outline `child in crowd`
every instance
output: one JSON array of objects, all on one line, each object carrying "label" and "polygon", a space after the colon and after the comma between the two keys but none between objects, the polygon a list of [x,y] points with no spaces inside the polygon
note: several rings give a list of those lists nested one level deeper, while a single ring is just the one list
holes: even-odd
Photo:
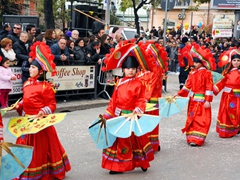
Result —
[{"label": "child in crowd", "polygon": [[16,76],[14,75],[9,67],[10,65],[10,60],[8,58],[4,57],[2,58],[0,55],[0,98],[1,108],[9,107],[8,106],[8,96],[10,92],[12,89],[12,81],[15,80],[16,80]]},{"label": "child in crowd", "polygon": [[208,52],[201,48],[197,46],[196,50],[191,52],[193,57],[194,65],[195,68],[189,75],[185,85],[183,87],[178,93],[179,96],[187,97],[190,90],[190,99],[189,103],[188,108],[187,118],[185,126],[182,130],[183,133],[186,132],[187,143],[191,146],[202,146],[205,140],[209,130],[211,123],[211,106],[210,102],[212,102],[213,96],[213,84],[212,75],[209,69],[213,70],[216,68],[215,61],[210,51]]},{"label": "child in crowd", "polygon": [[[126,138],[117,138],[113,145],[103,150],[102,159],[102,167],[106,169],[110,170],[109,174],[116,174],[134,170],[136,167],[140,167],[145,173],[150,166],[149,162],[154,159],[154,152],[151,144],[148,138],[147,134],[139,137],[135,136],[133,132],[130,137]],[[122,64],[122,68],[124,73],[124,77],[119,80],[116,85],[113,94],[103,118],[108,119],[125,114],[134,113],[143,113],[146,107],[145,92],[145,88],[141,81],[136,77],[137,71],[139,64],[137,60],[134,56],[127,55]]]},{"label": "child in crowd", "polygon": [[[236,135],[240,132],[240,109],[239,111],[240,105],[240,73],[239,69],[240,65],[240,52],[237,50],[230,50],[226,52],[219,58],[220,62],[219,63],[220,67],[227,66],[227,67],[223,72],[224,77],[218,82],[214,85],[213,91],[216,96],[222,89],[223,91],[220,103],[217,122],[216,126],[216,130],[219,135],[219,137],[224,138],[230,138]],[[225,60],[228,59],[227,61]]]}]

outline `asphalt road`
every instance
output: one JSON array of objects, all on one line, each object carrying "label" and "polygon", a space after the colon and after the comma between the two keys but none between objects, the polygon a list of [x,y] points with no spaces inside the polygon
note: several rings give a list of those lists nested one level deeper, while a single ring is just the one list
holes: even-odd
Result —
[{"label": "asphalt road", "polygon": [[[214,98],[212,105],[212,124],[204,146],[200,147],[191,147],[186,144],[185,134],[181,134],[181,128],[184,127],[186,116],[186,107],[182,112],[167,119],[162,117],[160,124],[160,131],[161,151],[155,155],[155,160],[151,162],[151,166],[145,174],[141,169],[135,169],[134,171],[117,175],[109,175],[107,170],[101,168],[101,150],[96,148],[88,132],[88,128],[89,126],[99,114],[104,112],[106,106],[94,108],[94,103],[92,103],[92,108],[83,110],[74,111],[69,113],[64,121],[56,125],[56,127],[59,137],[69,156],[72,169],[67,175],[66,180],[119,180],[123,179],[132,180],[143,180],[147,179],[160,180],[227,180],[240,179],[240,135],[229,139],[220,139],[215,131],[216,120],[220,96]],[[173,75],[169,75],[168,84],[168,94],[172,95],[176,93],[178,89],[178,85],[177,76]],[[13,142],[16,141],[5,131],[5,140]],[[4,123],[6,126],[8,118],[4,118]]]}]

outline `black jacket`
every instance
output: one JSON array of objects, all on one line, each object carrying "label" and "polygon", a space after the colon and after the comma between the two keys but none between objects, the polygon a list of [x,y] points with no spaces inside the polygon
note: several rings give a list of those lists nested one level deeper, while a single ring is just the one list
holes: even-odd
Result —
[{"label": "black jacket", "polygon": [[19,40],[19,38],[15,33],[11,32],[9,32],[9,35],[8,33],[7,38],[11,39],[13,44]]},{"label": "black jacket", "polygon": [[25,43],[20,40],[16,42],[13,45],[13,49],[16,54],[16,57],[19,61],[19,65],[22,65],[23,61],[28,61],[29,57],[29,52],[30,44],[28,50],[26,49],[25,44]]},{"label": "black jacket", "polygon": [[3,38],[7,37],[7,36],[9,32],[10,31],[2,30],[0,32],[0,42]]},{"label": "black jacket", "polygon": [[93,47],[91,42],[86,48],[86,52],[87,50],[86,54],[90,54],[90,59],[87,60],[86,64],[91,65],[89,64],[94,65],[97,63],[97,62],[101,57],[96,51]]},{"label": "black jacket", "polygon": [[97,21],[94,21],[92,25],[92,31],[93,35],[97,35],[98,32],[102,29],[104,29],[104,25],[101,23]]},{"label": "black jacket", "polygon": [[105,55],[109,53],[110,53],[110,49],[111,47],[107,44],[103,44],[102,46],[101,44],[100,51],[100,55]]}]

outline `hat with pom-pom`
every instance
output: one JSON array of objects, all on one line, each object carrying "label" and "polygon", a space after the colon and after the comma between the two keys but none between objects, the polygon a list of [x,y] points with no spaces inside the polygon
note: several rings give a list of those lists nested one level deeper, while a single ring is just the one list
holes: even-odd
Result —
[{"label": "hat with pom-pom", "polygon": [[55,74],[56,76],[56,66],[54,62],[54,56],[51,52],[51,49],[45,43],[41,42],[36,42],[31,46],[30,50],[32,51],[29,54],[30,57],[34,60],[36,60],[44,71],[51,72],[53,77]]},{"label": "hat with pom-pom", "polygon": [[192,47],[190,52],[193,58],[197,58],[201,60],[202,64],[209,70],[216,70],[216,66],[215,59],[212,54],[210,50],[210,49],[198,46],[200,45],[196,43],[194,43],[193,42]]}]

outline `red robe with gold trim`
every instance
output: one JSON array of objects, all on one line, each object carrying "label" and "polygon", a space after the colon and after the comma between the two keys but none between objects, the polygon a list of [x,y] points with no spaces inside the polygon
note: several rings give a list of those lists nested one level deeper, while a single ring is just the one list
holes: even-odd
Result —
[{"label": "red robe with gold trim", "polygon": [[[68,171],[71,169],[68,157],[58,138],[57,133],[53,125],[35,134],[30,134],[21,136],[17,139],[16,144],[20,144],[32,146],[34,147],[33,156],[32,160],[30,164],[26,170],[22,173],[18,179],[23,180],[28,179],[32,179],[36,180],[39,179],[43,180],[56,179],[64,179],[66,171]],[[51,85],[47,82],[40,82],[35,79],[31,79],[25,83],[23,89],[23,100],[18,104],[19,108],[17,109],[20,114],[25,115],[37,115],[41,109],[45,114],[51,114],[55,112],[56,106],[55,94],[53,89]]]},{"label": "red robe with gold trim", "polygon": [[190,73],[185,85],[178,93],[179,96],[187,97],[189,93],[190,89],[191,90],[190,94],[190,98],[188,107],[187,118],[185,126],[182,130],[183,134],[185,131],[186,133],[187,142],[190,143],[192,142],[200,146],[204,143],[205,140],[209,130],[211,123],[211,107],[209,108],[205,108],[204,105],[205,101],[212,102],[213,96],[213,85],[212,76],[211,72],[204,67],[200,67],[199,69],[195,69],[194,71]]},{"label": "red robe with gold trim", "polygon": [[223,91],[220,103],[217,122],[216,127],[216,131],[219,135],[219,137],[227,138],[235,136],[239,131],[240,125],[240,73],[237,68],[233,68],[232,70],[225,75],[223,79],[222,79],[214,85],[214,94],[217,95],[222,89]]},{"label": "red robe with gold trim", "polygon": [[[135,136],[133,132],[129,138],[117,138],[113,145],[108,148],[103,150],[102,159],[102,167],[109,170],[113,171],[122,172],[130,171],[137,167],[141,167],[145,169],[150,167],[149,161],[154,160],[154,153],[150,142],[148,138],[147,134],[139,137]],[[140,80],[135,78],[123,77],[125,78],[120,79],[115,88],[115,89],[104,116],[107,119],[121,115],[122,113],[126,113],[135,110],[136,112],[143,113],[146,107],[145,94],[145,88]]]}]

